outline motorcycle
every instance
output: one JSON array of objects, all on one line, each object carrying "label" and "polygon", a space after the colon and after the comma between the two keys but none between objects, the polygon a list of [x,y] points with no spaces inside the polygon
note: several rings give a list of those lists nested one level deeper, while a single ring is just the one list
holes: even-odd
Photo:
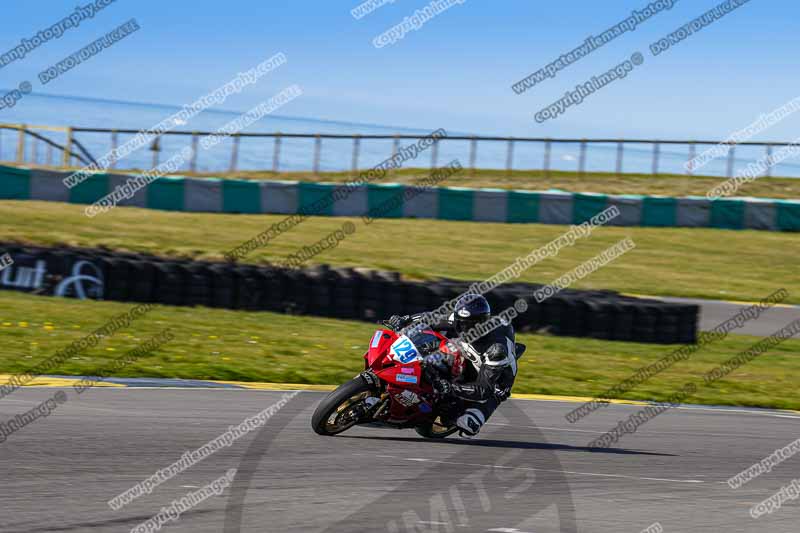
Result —
[{"label": "motorcycle", "polygon": [[[365,356],[365,370],[330,393],[317,407],[312,417],[312,427],[317,434],[329,436],[339,434],[356,425],[414,429],[420,435],[426,438],[444,438],[458,431],[455,421],[459,407],[457,401],[438,399],[429,381],[436,376],[455,381],[474,371],[469,365],[480,366],[472,349],[458,339],[449,339],[435,331],[426,330],[403,336],[389,329],[380,329],[374,333]],[[423,367],[423,357],[437,351],[452,355],[452,365]],[[520,357],[525,349],[524,345],[518,344],[516,358]]]}]

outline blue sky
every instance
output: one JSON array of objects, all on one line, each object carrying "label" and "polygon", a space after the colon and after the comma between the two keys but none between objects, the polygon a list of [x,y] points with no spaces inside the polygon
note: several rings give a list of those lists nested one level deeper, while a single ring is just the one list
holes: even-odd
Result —
[{"label": "blue sky", "polygon": [[[248,109],[292,83],[302,86],[305,94],[280,110],[282,115],[466,132],[566,137],[722,138],[800,94],[796,54],[800,38],[797,26],[800,4],[787,0],[753,0],[660,56],[652,57],[647,46],[717,4],[715,0],[684,0],[522,95],[512,92],[510,85],[630,15],[631,10],[644,8],[650,0],[562,0],[558,2],[511,0],[468,0],[449,9],[393,45],[376,50],[371,40],[429,3],[424,0],[396,0],[358,21],[349,13],[359,0],[261,1],[118,0],[92,19],[0,70],[0,86],[11,87],[30,79],[36,92],[181,105],[191,101],[279,51],[286,53],[288,64],[225,104],[228,109]],[[76,3],[33,0],[6,2],[0,25],[0,54],[72,12]],[[617,80],[556,119],[538,125],[533,114],[563,96],[564,92],[617,64],[639,50],[646,62],[623,80]],[[42,88],[36,74],[132,17],[136,17],[141,30]],[[756,140],[788,140],[797,137],[800,113],[758,136]]]}]

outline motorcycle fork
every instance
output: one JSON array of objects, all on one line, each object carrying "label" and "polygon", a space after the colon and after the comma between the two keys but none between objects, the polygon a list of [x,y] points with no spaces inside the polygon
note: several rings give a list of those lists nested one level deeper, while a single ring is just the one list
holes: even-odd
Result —
[{"label": "motorcycle fork", "polygon": [[381,395],[378,403],[377,403],[369,410],[367,414],[370,414],[371,418],[376,419],[381,416],[385,414],[384,411],[387,411],[390,404],[390,398],[388,392],[384,391]]}]

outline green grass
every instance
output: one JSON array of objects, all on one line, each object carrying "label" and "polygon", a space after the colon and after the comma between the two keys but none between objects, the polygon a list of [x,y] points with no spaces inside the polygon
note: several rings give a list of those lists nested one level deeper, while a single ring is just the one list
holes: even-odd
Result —
[{"label": "green grass", "polygon": [[[584,175],[568,171],[516,170],[510,172],[503,170],[477,169],[473,171],[466,169],[453,176],[441,185],[480,188],[543,190],[554,188],[575,192],[590,192],[612,194],[629,194],[679,196],[705,196],[706,192],[726,179],[710,176],[691,176],[671,174],[620,174],[609,172],[588,172]],[[269,180],[293,180],[315,182],[345,182],[354,178],[353,172],[322,172],[316,175],[310,172],[241,171],[237,172],[192,173],[186,171],[180,175],[189,176]],[[737,195],[769,198],[790,199],[800,199],[800,179],[786,178],[760,178],[742,186]],[[430,170],[422,168],[400,169],[380,181],[384,183],[410,183],[430,174]]]},{"label": "green grass", "polygon": [[[68,375],[89,375],[169,326],[176,338],[156,351],[123,369],[118,376],[136,376],[323,384],[341,384],[363,368],[362,356],[375,326],[365,323],[267,313],[252,313],[201,308],[184,308],[160,306],[84,353],[67,361],[57,372]],[[518,341],[529,345],[521,364],[514,392],[590,396],[600,393],[640,368],[673,350],[677,346],[660,346],[519,334]],[[0,373],[19,372],[94,330],[110,318],[131,308],[130,304],[73,300],[3,292],[0,298],[0,334],[4,340],[0,360]],[[778,346],[711,387],[700,387],[698,394],[688,401],[696,403],[800,409],[795,380],[800,370],[800,341],[792,340]],[[679,363],[623,397],[627,398],[662,400],[687,381],[701,380],[703,374],[756,342],[757,338],[735,336],[706,346],[687,361]]]},{"label": "green grass", "polygon": [[[600,227],[594,234],[531,268],[522,275],[522,281],[548,283],[626,237],[632,237],[636,248],[575,284],[574,288],[618,290],[625,293],[730,299],[748,301],[760,299],[782,286],[790,292],[787,302],[800,303],[800,269],[798,265],[798,234],[774,232],[676,228]],[[556,238],[567,229],[564,225],[506,224],[397,219],[378,220],[367,226],[361,220],[341,217],[313,217],[261,248],[253,251],[243,261],[255,263],[279,260],[352,221],[357,229],[335,248],[317,256],[313,261],[343,266],[357,266],[399,271],[414,279],[445,277],[474,280],[485,279],[524,255]],[[278,215],[236,215],[183,213],[120,207],[91,220],[83,215],[83,206],[48,202],[4,201],[0,203],[0,233],[2,239],[37,244],[67,244],[94,247],[100,246],[179,257],[222,259],[222,254],[284,218]]]}]

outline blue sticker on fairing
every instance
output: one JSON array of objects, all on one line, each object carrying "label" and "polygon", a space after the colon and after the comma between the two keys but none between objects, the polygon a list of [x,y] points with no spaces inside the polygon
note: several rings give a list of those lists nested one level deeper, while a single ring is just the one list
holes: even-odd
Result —
[{"label": "blue sticker on fairing", "polygon": [[417,376],[413,375],[397,374],[395,378],[397,382],[411,383],[415,384],[419,382]]},{"label": "blue sticker on fairing", "polygon": [[432,407],[428,404],[426,403],[422,403],[420,404],[419,405],[419,410],[423,413],[429,413],[432,411]]},{"label": "blue sticker on fairing", "polygon": [[382,334],[381,330],[377,331],[376,332],[373,337],[370,346],[372,348],[377,348],[380,342]]}]

